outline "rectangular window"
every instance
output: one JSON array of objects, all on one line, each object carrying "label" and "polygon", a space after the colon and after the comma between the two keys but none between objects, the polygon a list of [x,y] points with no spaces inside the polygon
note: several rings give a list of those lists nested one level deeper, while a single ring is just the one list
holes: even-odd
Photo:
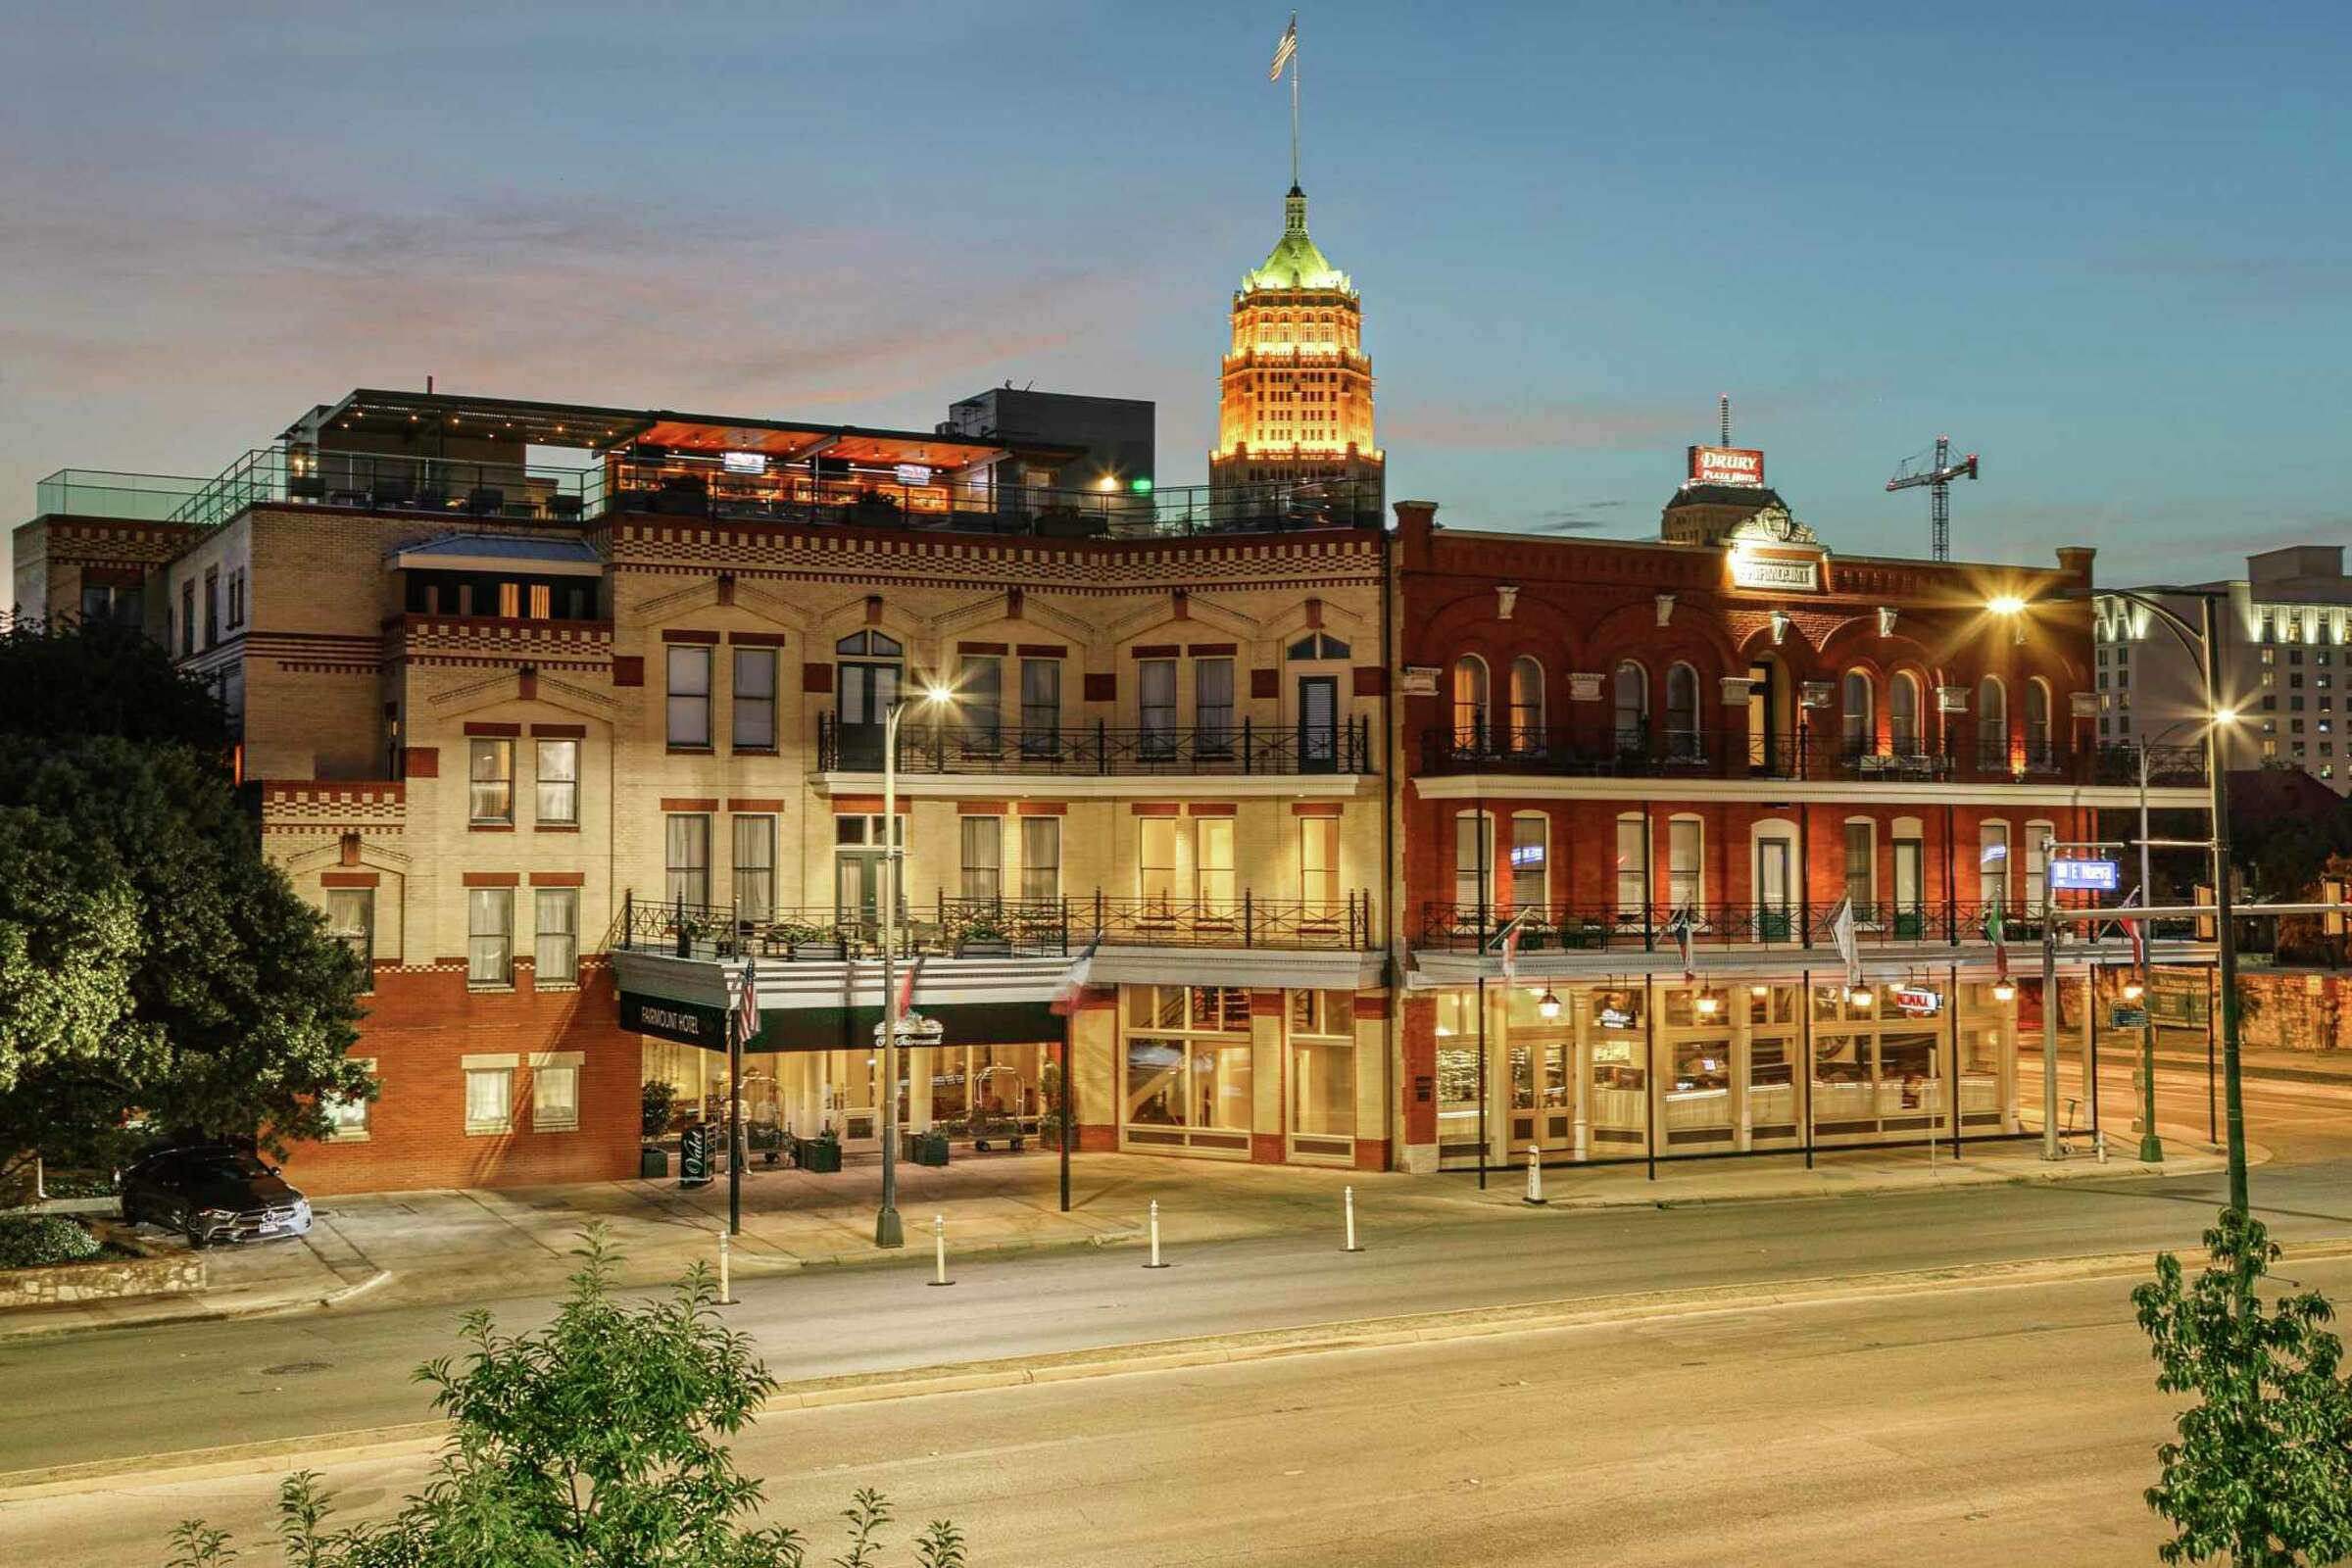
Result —
[{"label": "rectangular window", "polygon": [[962,726],[963,744],[967,751],[982,756],[997,756],[1002,747],[1002,661],[994,657],[963,656],[957,676],[957,715]]},{"label": "rectangular window", "polygon": [[1060,662],[1055,659],[1024,659],[1021,662],[1022,732],[1024,750],[1041,755],[1052,755],[1058,751],[1060,709]]},{"label": "rectangular window", "polygon": [[245,621],[245,601],[246,573],[242,567],[232,572],[228,580],[227,624],[231,629],[241,627]]},{"label": "rectangular window", "polygon": [[1701,865],[1702,825],[1696,818],[1675,818],[1669,822],[1669,901],[1674,909],[1690,911],[1695,919],[1700,912],[1703,893]]},{"label": "rectangular window", "polygon": [[533,1127],[535,1131],[572,1131],[579,1127],[579,1066],[574,1062],[534,1065],[532,1072]]},{"label": "rectangular window", "polygon": [[1022,900],[1031,903],[1050,903],[1059,898],[1060,872],[1061,819],[1053,815],[1021,818]]},{"label": "rectangular window", "polygon": [[522,605],[521,584],[515,581],[503,581],[497,584],[497,614],[504,618],[520,618]]},{"label": "rectangular window", "polygon": [[710,897],[710,816],[704,813],[672,813],[665,817],[665,902],[699,907],[709,906]]},{"label": "rectangular window", "polygon": [[1984,822],[1980,827],[1980,901],[1987,905],[2007,905],[2009,848],[2007,824],[2002,822]]},{"label": "rectangular window", "polygon": [[578,818],[578,740],[542,740],[536,742],[537,822],[552,825],[576,825]]},{"label": "rectangular window", "polygon": [[475,739],[469,743],[469,820],[477,824],[509,824],[513,823],[514,741],[507,739]]},{"label": "rectangular window", "polygon": [[674,748],[707,749],[711,745],[710,707],[711,649],[702,646],[671,646],[667,651],[667,744]]},{"label": "rectangular window", "polygon": [[541,888],[534,891],[534,984],[540,986],[576,984],[578,976],[577,940],[579,890],[575,888]]},{"label": "rectangular window", "polygon": [[740,814],[732,817],[734,881],[734,899],[737,920],[767,921],[775,916],[775,867],[776,818],[765,814]]},{"label": "rectangular window", "polygon": [[1509,858],[1510,885],[1514,909],[1542,908],[1547,903],[1548,885],[1547,843],[1548,823],[1544,816],[1535,813],[1522,813],[1512,816]]},{"label": "rectangular window", "polygon": [[995,903],[1001,897],[1002,881],[1003,823],[1000,817],[993,815],[965,815],[960,818],[961,859],[961,898]]},{"label": "rectangular window", "polygon": [[509,1067],[466,1069],[466,1131],[469,1134],[500,1134],[511,1130],[513,1069]]},{"label": "rectangular window", "polygon": [[345,944],[364,966],[371,971],[374,956],[373,926],[375,889],[369,888],[335,888],[326,890],[329,935]]},{"label": "rectangular window", "polygon": [[1875,920],[1875,828],[1872,822],[1849,820],[1844,826],[1844,890],[1857,921]]},{"label": "rectangular window", "polygon": [[1165,903],[1173,898],[1177,887],[1177,819],[1169,817],[1147,817],[1138,819],[1139,893],[1145,900]]},{"label": "rectangular window", "polygon": [[1197,900],[1204,907],[1214,910],[1226,908],[1235,904],[1234,836],[1234,819],[1230,817],[1204,818],[1196,821]]},{"label": "rectangular window", "polygon": [[468,912],[468,984],[480,986],[504,986],[512,984],[514,889],[510,888],[472,888],[466,890]]},{"label": "rectangular window", "polygon": [[552,618],[553,602],[551,585],[542,583],[535,583],[529,586],[527,599],[529,618],[542,619]]},{"label": "rectangular window", "polygon": [[1472,811],[1455,815],[1454,856],[1454,899],[1456,919],[1484,919],[1484,911],[1491,906],[1494,875],[1489,837],[1492,819],[1486,812]]},{"label": "rectangular window", "polygon": [[195,650],[195,585],[192,579],[182,583],[179,617],[180,651],[183,657],[193,656]]},{"label": "rectangular window", "polygon": [[738,648],[733,651],[732,747],[738,751],[769,752],[776,749],[777,654],[772,648]]},{"label": "rectangular window", "polygon": [[207,568],[204,580],[205,646],[209,648],[218,643],[220,629],[220,573],[218,568]]},{"label": "rectangular window", "polygon": [[[365,1096],[349,1098],[322,1096],[318,1105],[329,1125],[328,1142],[368,1141],[370,1134],[370,1101]],[[358,1064],[372,1077],[376,1068],[376,1058],[362,1058]]]},{"label": "rectangular window", "polygon": [[1897,838],[1892,842],[1894,906],[1898,914],[1918,915],[1924,904],[1924,842],[1914,838]]},{"label": "rectangular window", "polygon": [[1141,742],[1145,757],[1168,757],[1174,755],[1177,700],[1176,662],[1167,658],[1138,661],[1139,714],[1142,732]]},{"label": "rectangular window", "polygon": [[2025,907],[2030,910],[2038,910],[2044,907],[2048,844],[2054,834],[2053,825],[2046,821],[2031,821],[2026,826],[2026,842]]},{"label": "rectangular window", "polygon": [[1616,901],[1618,913],[1641,915],[1646,910],[1648,874],[1646,835],[1642,818],[1621,816],[1617,822],[1615,852]]},{"label": "rectangular window", "polygon": [[1230,755],[1232,745],[1234,695],[1234,661],[1229,658],[1203,658],[1195,662],[1196,700],[1196,752],[1202,757],[1220,758]]}]

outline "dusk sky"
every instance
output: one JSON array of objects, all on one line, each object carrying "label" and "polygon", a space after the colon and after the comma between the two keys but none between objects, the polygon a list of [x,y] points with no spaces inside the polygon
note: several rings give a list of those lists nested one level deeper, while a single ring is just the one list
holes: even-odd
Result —
[{"label": "dusk sky", "polygon": [[[1956,557],[2047,563],[2057,543],[2096,544],[2107,582],[2236,573],[2248,549],[2343,537],[2352,229],[2346,209],[2352,12],[2338,4],[1322,5],[1300,13],[1305,183],[1315,238],[1362,288],[1392,498],[1430,497],[1453,525],[1652,534],[1689,442],[1712,439],[1718,392],[1735,397],[1738,443],[1767,449],[1768,477],[1834,550],[1924,555],[1927,497],[1883,492],[1898,462],[1947,430],[1985,469],[1953,495]],[[462,392],[929,428],[955,398],[1002,381],[1156,400],[1162,485],[1204,478],[1230,289],[1280,234],[1289,103],[1266,70],[1288,7],[1057,3],[488,5],[22,4],[0,3],[0,488],[23,520],[38,477],[61,466],[207,475],[354,385],[438,386]]]}]

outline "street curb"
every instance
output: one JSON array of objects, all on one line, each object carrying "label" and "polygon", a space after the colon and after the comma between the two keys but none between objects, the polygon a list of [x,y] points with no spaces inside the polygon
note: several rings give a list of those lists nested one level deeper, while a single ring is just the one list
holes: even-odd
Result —
[{"label": "street curb", "polygon": [[[2240,1063],[2241,1080],[2263,1080],[2335,1086],[2352,1088],[2352,1073],[2271,1065],[2245,1065]],[[2154,1058],[2156,1066],[2185,1072],[2203,1071],[2209,1064],[2202,1058],[2158,1053]]]},{"label": "street curb", "polygon": [[[0,1312],[0,1345],[70,1337],[127,1329],[220,1322],[291,1315],[336,1307],[374,1291],[396,1277],[395,1271],[378,1268],[366,1278],[318,1295],[309,1290],[283,1298],[182,1311],[157,1309],[145,1315],[127,1315],[104,1321],[16,1324],[8,1321],[10,1314]],[[187,1294],[153,1298],[159,1307],[165,1302],[189,1300]],[[59,1309],[51,1306],[24,1309],[35,1313]],[[117,1298],[136,1301],[140,1298]]]},{"label": "street curb", "polygon": [[[1444,1343],[1511,1334],[1984,1289],[2016,1288],[2147,1273],[2153,1253],[2095,1254],[1798,1280],[1625,1294],[1354,1320],[861,1374],[784,1382],[763,1404],[760,1413],[805,1410],[1362,1349]],[[0,1473],[0,1505],[111,1489],[130,1475],[184,1481],[226,1478],[271,1469],[291,1458],[315,1466],[434,1451],[449,1435],[447,1422],[429,1421]],[[2281,1265],[2352,1256],[2352,1237],[2297,1243],[2283,1251]]]}]

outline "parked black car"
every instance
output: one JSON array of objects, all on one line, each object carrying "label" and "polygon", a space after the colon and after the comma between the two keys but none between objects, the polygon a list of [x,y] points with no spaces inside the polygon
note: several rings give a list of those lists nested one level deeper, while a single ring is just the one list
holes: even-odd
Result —
[{"label": "parked black car", "polygon": [[238,1242],[301,1236],[311,1228],[312,1214],[308,1200],[252,1152],[229,1145],[220,1144],[170,1149],[143,1156],[122,1172],[121,1200],[123,1220],[130,1225],[150,1223],[181,1231],[197,1249],[221,1241]]}]

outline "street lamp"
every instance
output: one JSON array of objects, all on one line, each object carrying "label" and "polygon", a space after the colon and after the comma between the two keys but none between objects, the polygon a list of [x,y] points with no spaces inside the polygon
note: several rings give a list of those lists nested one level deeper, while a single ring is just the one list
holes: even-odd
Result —
[{"label": "street lamp", "polygon": [[875,1246],[896,1249],[904,1245],[903,1223],[896,1206],[899,1074],[898,1067],[899,1005],[895,976],[895,955],[902,849],[896,814],[896,752],[899,727],[907,708],[952,706],[956,697],[952,689],[934,682],[914,705],[902,696],[893,699],[886,711],[883,741],[883,817],[885,840],[881,926],[884,995],[882,1058],[884,1102],[881,1192],[875,1231]]},{"label": "street lamp", "polygon": [[[2204,726],[2217,938],[2217,967],[2227,1116],[2226,1132],[2230,1208],[2243,1215],[2249,1208],[2242,1107],[2236,990],[2237,955],[2231,912],[2230,862],[2228,773],[2223,749],[2223,730],[2237,715],[2224,700],[2220,646],[2214,605],[2225,593],[2210,589],[2167,586],[2135,590],[2075,590],[2066,597],[2081,598],[2104,594],[2130,603],[2158,618],[2199,664],[2202,677],[2202,708],[2214,720]],[[2157,597],[2194,598],[2199,603],[2199,625],[2194,627]]]},{"label": "street lamp", "polygon": [[[2139,899],[2143,906],[2154,905],[2148,796],[2150,750],[2183,729],[2232,722],[2234,711],[2222,708],[2207,717],[2192,717],[2170,724],[2152,736],[2141,736],[2136,745],[2137,808],[2139,833]],[[2141,1138],[2139,1155],[2143,1162],[2160,1162],[2163,1157],[2161,1142],[2156,1132],[2156,1102],[2153,1018],[2151,1013],[2141,1027],[2142,1039],[2139,1069]],[[2123,988],[2126,1002],[2136,1002],[2143,995],[2147,968],[2143,959],[2140,975]]]}]

